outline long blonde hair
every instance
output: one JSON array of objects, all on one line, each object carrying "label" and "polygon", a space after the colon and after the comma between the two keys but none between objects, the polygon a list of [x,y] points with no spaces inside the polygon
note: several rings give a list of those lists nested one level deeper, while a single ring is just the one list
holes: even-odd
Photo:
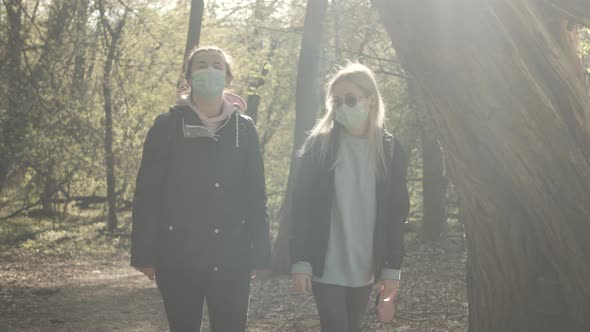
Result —
[{"label": "long blonde hair", "polygon": [[386,166],[386,160],[383,143],[383,138],[385,118],[384,104],[376,82],[375,75],[371,69],[359,63],[350,62],[337,71],[331,78],[326,85],[326,97],[325,106],[327,110],[323,117],[319,119],[307,138],[299,152],[300,156],[308,152],[312,147],[319,152],[315,156],[320,165],[325,166],[334,167],[335,160],[328,160],[330,147],[339,142],[331,142],[336,138],[332,131],[336,129],[335,120],[335,110],[333,106],[333,89],[336,83],[347,80],[354,84],[364,92],[366,97],[374,96],[375,102],[368,104],[369,109],[367,134],[368,138],[369,152],[369,156],[374,162],[376,174],[381,175],[385,174]]}]

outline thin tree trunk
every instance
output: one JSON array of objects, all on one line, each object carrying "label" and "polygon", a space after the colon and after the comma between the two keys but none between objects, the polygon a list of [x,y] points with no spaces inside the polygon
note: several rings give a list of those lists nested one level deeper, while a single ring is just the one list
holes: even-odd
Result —
[{"label": "thin tree trunk", "polygon": [[202,24],[202,20],[204,11],[204,0],[192,0],[191,5],[189,19],[189,30],[187,36],[187,41],[185,49],[185,59],[187,59],[190,52],[193,48],[199,45],[200,41],[200,37]]},{"label": "thin tree trunk", "polygon": [[290,268],[289,236],[291,225],[291,200],[296,171],[296,154],[302,145],[309,130],[313,127],[317,114],[320,109],[321,97],[321,87],[319,78],[320,69],[321,43],[328,2],[327,0],[308,0],[298,66],[298,72],[296,84],[296,111],[293,149],[286,193],[279,214],[279,231],[275,246],[273,262],[273,270],[277,273],[287,273]]},{"label": "thin tree trunk", "polygon": [[342,5],[340,0],[332,0],[331,5],[333,16],[333,38],[335,57],[337,61],[341,61],[343,55],[342,48],[341,25],[341,17]]},{"label": "thin tree trunk", "polygon": [[278,43],[276,40],[272,40],[266,59],[263,65],[258,77],[252,79],[248,87],[248,93],[246,114],[252,118],[255,123],[257,123],[259,106],[261,97],[260,98],[259,90],[265,83],[265,78],[269,71],[269,65],[275,53]]},{"label": "thin tree trunk", "polygon": [[79,45],[76,50],[76,54],[74,62],[74,70],[71,88],[74,96],[79,100],[83,100],[87,91],[85,79],[86,61],[87,56],[86,51],[88,43],[87,38],[88,9],[89,5],[89,0],[79,0],[77,5],[79,13],[76,18],[76,24],[75,22],[77,36],[76,41]]},{"label": "thin tree trunk", "polygon": [[[113,131],[112,108],[112,101],[110,77],[110,66],[105,66],[103,81],[104,110],[105,114],[105,134],[104,138],[105,158],[105,163],[107,179],[107,193],[108,215],[108,222],[107,222],[109,231],[114,231],[117,227],[116,200],[115,191],[116,186],[115,171],[115,165],[113,149]],[[107,60],[107,62],[112,61],[112,58]]]},{"label": "thin tree trunk", "polygon": [[[262,64],[259,75],[255,77],[250,77],[248,85],[248,98],[246,102],[247,106],[246,113],[256,124],[258,121],[258,110],[260,107],[260,95],[259,90],[265,83],[265,78],[268,73],[270,63],[278,45],[278,41],[273,38],[270,42],[270,48],[268,51],[266,58]],[[253,38],[254,42],[248,49],[249,54],[256,59],[260,57],[259,52],[264,48],[263,36],[260,35],[260,29],[255,26],[253,33]],[[264,19],[272,12],[272,8],[266,6],[263,0],[256,0],[254,7],[254,14],[253,19],[257,22],[264,22]]]},{"label": "thin tree trunk", "polygon": [[104,67],[102,85],[104,101],[105,125],[104,147],[105,151],[105,161],[107,184],[107,195],[108,215],[107,224],[108,230],[112,232],[116,230],[117,226],[116,199],[115,160],[113,150],[113,128],[112,105],[112,92],[111,79],[113,63],[116,61],[116,53],[125,23],[127,14],[127,8],[114,29],[110,25],[104,11],[102,0],[99,5],[102,23],[105,31],[105,36],[108,33],[110,40]]},{"label": "thin tree trunk", "polygon": [[0,163],[0,194],[5,185],[9,171],[14,167],[16,156],[22,148],[22,144],[26,122],[21,111],[19,99],[24,97],[20,94],[21,90],[23,76],[22,69],[22,50],[24,46],[23,35],[22,14],[22,1],[18,0],[2,1],[6,11],[8,30],[7,44],[5,49],[6,55],[6,61],[2,67],[3,78],[8,80],[6,95],[6,100],[1,103],[7,108],[5,118],[0,125],[1,132],[0,143],[0,152],[2,156]]},{"label": "thin tree trunk", "polygon": [[0,195],[2,194],[3,190],[4,189],[8,174],[8,163],[3,160],[0,160]]},{"label": "thin tree trunk", "polygon": [[[467,271],[469,308],[469,328],[470,332],[590,331],[590,204],[590,116],[590,98],[570,55],[572,51],[563,38],[567,16],[540,1],[528,0],[391,1],[373,0],[407,73],[415,79],[422,95],[433,106],[429,112],[439,133],[438,137],[444,149],[448,173],[458,192],[467,235],[468,258]],[[590,3],[586,1],[550,1],[568,11],[575,3],[579,11],[574,15],[583,15],[586,23],[590,12]]]},{"label": "thin tree trunk", "polygon": [[53,216],[54,212],[53,205],[54,196],[57,191],[57,185],[55,180],[53,176],[54,174],[54,169],[53,164],[49,164],[45,172],[40,176],[43,181],[43,189],[41,195],[41,201],[43,213],[48,216]]}]

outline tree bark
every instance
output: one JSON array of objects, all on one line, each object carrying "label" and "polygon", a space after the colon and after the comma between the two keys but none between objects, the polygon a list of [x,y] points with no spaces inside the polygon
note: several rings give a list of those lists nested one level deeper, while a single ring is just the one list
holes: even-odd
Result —
[{"label": "tree bark", "polygon": [[22,60],[22,51],[24,46],[22,16],[23,16],[22,5],[22,1],[18,0],[3,1],[6,12],[6,16],[8,27],[5,52],[6,52],[6,59],[1,68],[3,75],[6,80],[6,99],[2,103],[6,108],[6,113],[5,118],[1,124],[0,143],[0,152],[2,156],[0,163],[0,194],[4,187],[10,170],[15,168],[15,158],[23,148],[23,143],[25,135],[24,129],[26,125],[26,120],[22,115],[19,99],[24,97],[20,94],[23,79]]},{"label": "tree bark", "polygon": [[333,16],[333,42],[334,46],[335,58],[338,62],[342,60],[343,52],[342,52],[341,19],[342,5],[339,0],[331,0],[331,8]]},{"label": "tree bark", "polygon": [[86,51],[88,43],[87,39],[88,37],[87,29],[89,0],[80,0],[77,4],[78,15],[77,15],[75,24],[77,37],[76,40],[80,46],[76,49],[76,53],[74,63],[74,69],[71,89],[74,96],[79,100],[83,100],[87,91],[87,84],[85,81],[86,61],[87,53]]},{"label": "tree bark", "polygon": [[278,45],[278,43],[276,40],[272,40],[270,46],[265,62],[263,64],[258,77],[254,78],[251,78],[251,82],[249,83],[248,90],[247,105],[246,114],[252,118],[255,123],[257,123],[258,117],[258,112],[261,98],[259,93],[259,89],[263,87],[265,83],[265,78],[269,71],[269,67],[273,56]]},{"label": "tree bark", "polygon": [[[439,133],[438,137],[445,151],[448,173],[459,193],[467,236],[468,258],[467,274],[469,307],[469,330],[473,332],[590,331],[590,240],[590,122],[590,99],[583,82],[577,74],[577,66],[569,55],[572,51],[563,38],[565,15],[553,7],[531,0],[515,0],[399,1],[373,0],[407,73],[415,79],[424,98],[434,105],[429,112]],[[581,13],[589,13],[590,2],[569,0],[556,2],[556,6],[576,3]]]},{"label": "tree bark", "polygon": [[543,0],[545,1],[564,13],[573,18],[579,21],[579,23],[586,25],[588,27],[590,27],[590,7],[588,4],[587,0]]},{"label": "tree bark", "polygon": [[[105,31],[105,39],[108,43],[107,55],[104,66],[102,87],[104,100],[105,126],[104,146],[105,152],[105,162],[107,186],[107,195],[108,215],[107,224],[108,230],[112,232],[116,230],[117,226],[116,198],[115,159],[113,149],[113,128],[112,105],[112,94],[111,77],[113,64],[116,60],[116,53],[125,23],[127,14],[127,8],[122,16],[118,21],[114,30],[111,26],[105,13],[102,1],[99,1],[99,8],[103,27]],[[107,33],[110,38],[106,38]]]},{"label": "tree bark", "polygon": [[55,211],[53,201],[54,197],[58,190],[56,181],[54,175],[55,170],[53,164],[48,164],[47,168],[43,174],[40,174],[41,179],[43,182],[41,197],[41,201],[43,213],[48,216],[53,216]]},{"label": "tree bark", "polygon": [[443,172],[443,161],[442,152],[437,140],[430,131],[424,130],[421,138],[422,144],[423,174],[422,181],[423,211],[422,232],[425,239],[430,242],[434,242],[439,241],[444,230],[446,223],[445,202],[446,204],[446,181]]},{"label": "tree bark", "polygon": [[202,24],[202,20],[204,11],[204,0],[192,0],[191,5],[189,17],[189,29],[187,37],[187,41],[185,49],[185,59],[187,59],[189,54],[193,48],[199,45],[200,41],[200,36]]},{"label": "tree bark", "polygon": [[274,273],[288,273],[290,269],[289,235],[291,226],[291,198],[297,167],[297,152],[302,145],[309,130],[313,127],[321,102],[320,68],[321,44],[328,2],[327,0],[308,0],[306,10],[303,34],[298,65],[298,72],[296,84],[296,110],[293,149],[286,192],[280,212],[278,236],[274,248],[273,267]]},{"label": "tree bark", "polygon": [[8,167],[9,167],[8,163],[3,160],[0,160],[0,195],[2,194],[3,190],[4,189],[8,174]]},{"label": "tree bark", "polygon": [[[422,153],[422,223],[421,229],[423,238],[428,242],[435,242],[439,241],[447,223],[446,206],[446,192],[447,182],[443,168],[443,157],[441,149],[431,124],[429,121],[420,121],[422,129],[421,135]],[[432,106],[419,95],[415,82],[412,80],[408,80],[408,93],[413,101],[415,108],[415,112],[421,114],[420,118],[427,118],[428,111],[427,108]]]}]

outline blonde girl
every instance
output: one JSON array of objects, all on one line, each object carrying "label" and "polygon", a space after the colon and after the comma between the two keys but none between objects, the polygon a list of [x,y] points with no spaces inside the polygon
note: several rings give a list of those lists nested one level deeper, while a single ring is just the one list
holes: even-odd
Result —
[{"label": "blonde girl", "polygon": [[401,144],[384,129],[384,107],[374,74],[371,70],[362,64],[350,63],[335,74],[326,85],[326,113],[317,123],[301,149],[293,205],[293,223],[291,240],[292,276],[295,290],[300,293],[313,293],[320,320],[322,332],[359,332],[369,299],[373,283],[377,280],[384,289],[383,294],[392,294],[399,286],[400,272],[403,253],[403,225],[409,211],[409,199],[406,184],[406,159]]}]

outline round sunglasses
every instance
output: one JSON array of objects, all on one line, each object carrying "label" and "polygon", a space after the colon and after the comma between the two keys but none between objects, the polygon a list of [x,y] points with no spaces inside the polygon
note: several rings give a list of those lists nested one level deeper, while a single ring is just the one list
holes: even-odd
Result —
[{"label": "round sunglasses", "polygon": [[337,109],[341,107],[343,105],[347,105],[348,107],[352,107],[356,106],[358,102],[366,98],[362,97],[358,97],[351,95],[347,95],[343,98],[339,97],[333,97],[332,102],[333,106]]}]

